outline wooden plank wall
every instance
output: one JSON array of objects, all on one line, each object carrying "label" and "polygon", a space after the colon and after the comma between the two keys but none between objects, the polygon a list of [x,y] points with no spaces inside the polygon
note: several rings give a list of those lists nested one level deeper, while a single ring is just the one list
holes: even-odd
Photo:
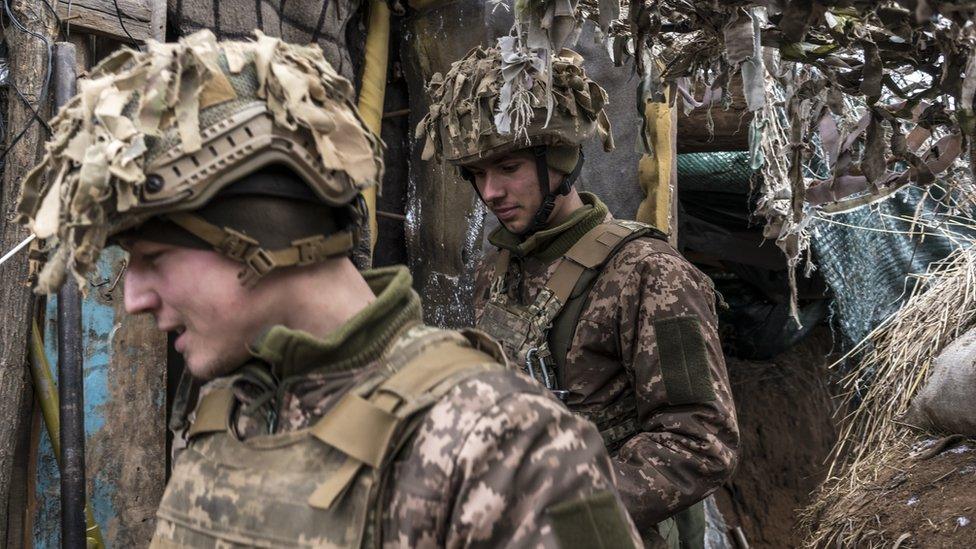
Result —
[{"label": "wooden plank wall", "polygon": [[[85,393],[86,464],[89,501],[109,547],[141,547],[147,545],[154,529],[154,514],[165,484],[166,469],[165,422],[167,402],[165,397],[166,343],[165,335],[156,331],[150,317],[130,317],[123,312],[123,284],[112,288],[124,264],[125,254],[118,248],[109,248],[98,263],[98,271],[91,276],[90,296],[83,302]],[[46,431],[41,431],[38,457],[33,535],[35,547],[58,547],[60,542],[59,488],[57,466]],[[48,301],[45,328],[46,353],[52,364],[56,364],[56,298]]]},{"label": "wooden plank wall", "polygon": [[[122,310],[122,285],[110,293],[94,287],[83,305],[85,359],[86,461],[89,499],[109,547],[146,546],[153,530],[155,508],[164,488],[167,464],[165,439],[166,397],[166,337],[155,330],[151,319],[127,317]],[[26,252],[0,270],[5,291],[0,300],[2,338],[0,348],[0,454],[0,509],[6,510],[0,521],[0,545],[7,547],[58,547],[60,543],[59,474],[46,431],[32,400],[25,367],[30,295],[26,284]],[[122,23],[112,1],[73,0],[55,3],[68,38],[79,48],[78,73],[125,43],[140,43],[149,38],[165,40],[165,0],[119,0]],[[4,252],[26,233],[8,222],[23,174],[33,165],[41,143],[48,136],[35,125],[6,157],[0,226]],[[30,36],[9,29],[7,38],[12,79],[30,100],[36,100],[47,63],[45,44]],[[54,37],[57,33],[51,21],[37,21],[37,14],[51,16],[40,1],[15,0],[10,3],[28,29]],[[93,284],[116,280],[125,257],[117,248],[106,255],[90,278]],[[6,128],[24,127],[30,114],[11,87]],[[55,314],[47,314],[45,343],[50,356],[56,354]],[[57,303],[52,298],[46,307],[51,312]],[[5,450],[8,438],[16,450]],[[31,415],[33,421],[15,421]],[[19,132],[9,131],[8,140]]]}]

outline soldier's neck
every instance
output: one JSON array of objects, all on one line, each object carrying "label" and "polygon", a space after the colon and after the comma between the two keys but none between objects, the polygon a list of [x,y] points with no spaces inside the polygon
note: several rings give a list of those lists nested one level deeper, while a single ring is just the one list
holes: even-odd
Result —
[{"label": "soldier's neck", "polygon": [[336,330],[374,301],[376,297],[365,280],[349,259],[343,258],[316,265],[294,270],[286,280],[279,281],[285,291],[281,292],[284,325],[295,330],[300,330],[317,337],[324,337]]},{"label": "soldier's neck", "polygon": [[555,227],[560,225],[564,222],[576,211],[585,206],[576,188],[573,186],[568,194],[557,198],[555,204],[553,211],[547,223],[547,227]]}]

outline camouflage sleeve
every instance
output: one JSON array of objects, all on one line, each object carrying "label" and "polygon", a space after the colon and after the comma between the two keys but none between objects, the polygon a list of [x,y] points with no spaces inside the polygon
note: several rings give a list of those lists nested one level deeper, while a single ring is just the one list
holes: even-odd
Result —
[{"label": "camouflage sleeve", "polygon": [[475,271],[475,281],[472,302],[472,304],[476,324],[480,320],[488,295],[489,288],[494,274],[494,267],[497,255],[497,249],[486,250],[479,262]]},{"label": "camouflage sleeve", "polygon": [[643,531],[678,511],[706,497],[731,476],[738,456],[738,427],[723,354],[718,337],[714,290],[708,278],[670,248],[621,259],[633,265],[622,265],[626,278],[620,287],[618,310],[621,355],[636,387],[638,433],[621,447],[614,459],[619,492],[639,529]]},{"label": "camouflage sleeve", "polygon": [[566,537],[594,536],[605,547],[641,547],[637,532],[613,486],[612,465],[595,428],[534,387],[533,382],[508,370],[479,376],[459,385],[429,412],[396,475],[390,509],[397,534],[389,546],[471,548],[522,547],[566,547]]}]

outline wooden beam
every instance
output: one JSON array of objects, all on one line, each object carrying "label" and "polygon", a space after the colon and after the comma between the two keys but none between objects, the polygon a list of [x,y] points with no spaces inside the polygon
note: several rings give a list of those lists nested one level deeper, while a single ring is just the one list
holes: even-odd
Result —
[{"label": "wooden beam", "polygon": [[161,23],[157,0],[117,0],[118,11],[114,0],[59,0],[57,4],[58,15],[64,24],[76,30],[108,37],[126,43],[141,43],[150,38],[157,39],[165,31],[165,15],[163,11]]},{"label": "wooden beam", "polygon": [[[683,111],[683,100],[679,99],[677,104],[679,112],[677,122],[678,131],[677,153],[686,153],[729,151],[741,151],[748,150],[748,133],[752,115],[747,110],[744,97],[741,78],[737,75],[732,78],[732,103],[727,110],[718,104],[712,106],[710,110],[707,106],[698,107],[686,116]],[[703,90],[698,88],[696,96],[700,100]],[[709,117],[713,126],[713,132],[709,132]]]}]

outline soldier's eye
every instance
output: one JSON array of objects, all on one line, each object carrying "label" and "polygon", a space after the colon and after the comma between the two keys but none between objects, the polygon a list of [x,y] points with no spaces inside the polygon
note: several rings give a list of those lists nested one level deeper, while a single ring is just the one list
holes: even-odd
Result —
[{"label": "soldier's eye", "polygon": [[140,257],[142,262],[149,265],[153,265],[157,263],[162,257],[165,254],[166,250],[161,250],[143,254]]}]

